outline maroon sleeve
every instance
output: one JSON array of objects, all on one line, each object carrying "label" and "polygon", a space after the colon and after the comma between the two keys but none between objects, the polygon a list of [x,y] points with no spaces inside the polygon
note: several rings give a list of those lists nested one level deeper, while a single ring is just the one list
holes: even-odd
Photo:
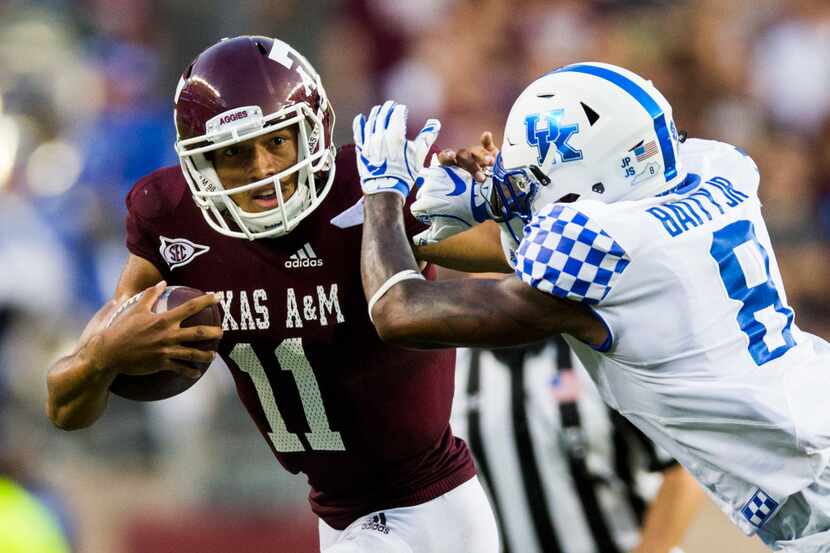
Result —
[{"label": "maroon sleeve", "polygon": [[127,195],[125,202],[127,208],[126,227],[126,246],[130,253],[148,260],[164,275],[168,275],[168,267],[161,255],[159,233],[155,223],[171,213],[180,196],[178,192],[180,185],[176,181],[176,177],[180,174],[178,168],[174,170],[163,169],[150,174],[139,181]]},{"label": "maroon sleeve", "polygon": [[148,226],[133,211],[128,211],[126,219],[126,244],[128,251],[132,254],[143,258],[151,262],[160,272],[164,273],[167,267],[163,262],[159,252],[159,246]]}]

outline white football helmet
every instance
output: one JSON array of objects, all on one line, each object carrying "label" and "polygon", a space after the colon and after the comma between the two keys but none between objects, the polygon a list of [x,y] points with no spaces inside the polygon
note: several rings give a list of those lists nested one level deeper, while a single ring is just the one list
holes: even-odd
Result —
[{"label": "white football helmet", "polygon": [[[195,201],[209,225],[222,235],[252,239],[285,235],[320,205],[330,190],[335,174],[335,147],[333,141],[334,113],[318,75],[309,62],[288,44],[277,39],[258,36],[243,36],[222,40],[199,55],[183,74],[176,91],[174,116],[177,132],[176,148],[183,172]],[[210,160],[211,152],[290,126],[297,126],[298,162],[274,175],[233,189],[225,189]],[[262,212],[246,212],[235,203],[230,195],[271,185],[279,202],[276,207]],[[283,198],[280,182],[297,173],[297,189],[289,199]]]},{"label": "white football helmet", "polygon": [[517,216],[525,223],[538,211],[551,202],[568,202],[580,199],[593,199],[608,203],[645,198],[677,187],[687,178],[678,156],[678,134],[672,118],[671,106],[653,84],[632,72],[612,65],[592,62],[569,65],[548,73],[531,84],[522,92],[512,107],[507,120],[502,148],[493,167],[494,185],[491,200],[505,222]]}]

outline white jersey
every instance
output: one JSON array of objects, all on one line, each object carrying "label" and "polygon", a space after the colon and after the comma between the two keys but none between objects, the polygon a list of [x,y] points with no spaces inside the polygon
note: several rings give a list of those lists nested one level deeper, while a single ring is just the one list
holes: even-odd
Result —
[{"label": "white jersey", "polygon": [[605,399],[686,467],[747,535],[759,530],[789,496],[813,483],[830,459],[830,412],[827,397],[830,386],[830,344],[797,328],[786,297],[757,194],[760,175],[752,159],[729,144],[690,139],[680,147],[683,163],[690,175],[678,189],[659,197],[608,204],[592,201],[548,205],[533,218],[516,253],[516,272],[525,282],[552,295],[588,303],[609,328],[612,338],[598,351],[569,337],[573,349],[596,381]]}]

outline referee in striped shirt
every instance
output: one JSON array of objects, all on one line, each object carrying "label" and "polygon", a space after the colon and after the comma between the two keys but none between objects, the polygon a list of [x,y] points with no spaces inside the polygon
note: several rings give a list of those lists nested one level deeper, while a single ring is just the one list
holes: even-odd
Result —
[{"label": "referee in striped shirt", "polygon": [[557,338],[536,346],[495,350],[458,350],[456,393],[452,422],[453,432],[465,439],[473,452],[490,495],[500,525],[504,553],[679,553],[678,546],[704,495],[691,476],[622,417],[607,407],[563,339]]}]

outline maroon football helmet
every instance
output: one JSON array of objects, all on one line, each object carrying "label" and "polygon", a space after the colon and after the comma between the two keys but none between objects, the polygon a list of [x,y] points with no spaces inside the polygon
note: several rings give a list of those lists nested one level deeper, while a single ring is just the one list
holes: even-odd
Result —
[{"label": "maroon football helmet", "polygon": [[[177,131],[176,149],[183,172],[196,202],[210,226],[224,235],[251,239],[285,235],[319,205],[328,193],[334,178],[335,148],[333,142],[334,113],[317,73],[307,60],[289,45],[277,39],[255,36],[241,36],[223,40],[201,53],[185,70],[176,89],[174,118]],[[299,147],[297,163],[276,175],[230,190],[225,189],[206,153],[225,147],[296,124]],[[255,213],[242,210],[229,195],[257,188],[272,184],[279,202],[276,208]],[[296,192],[288,199],[283,198],[280,180],[298,173]]]}]

